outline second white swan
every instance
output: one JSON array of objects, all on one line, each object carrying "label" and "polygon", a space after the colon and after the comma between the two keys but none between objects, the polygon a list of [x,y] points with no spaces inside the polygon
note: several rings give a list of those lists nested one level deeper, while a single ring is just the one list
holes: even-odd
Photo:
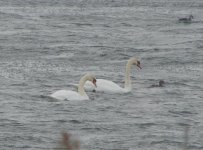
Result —
[{"label": "second white swan", "polygon": [[97,87],[95,88],[92,84],[91,82],[86,82],[84,88],[85,86],[85,89],[89,91],[93,91],[95,90],[96,92],[113,93],[126,93],[131,92],[132,88],[130,73],[131,73],[131,69],[132,65],[136,65],[137,67],[141,69],[140,63],[139,59],[138,61],[135,57],[133,57],[129,59],[126,65],[125,78],[124,88],[121,87],[117,84],[112,81],[103,79],[97,79]]}]

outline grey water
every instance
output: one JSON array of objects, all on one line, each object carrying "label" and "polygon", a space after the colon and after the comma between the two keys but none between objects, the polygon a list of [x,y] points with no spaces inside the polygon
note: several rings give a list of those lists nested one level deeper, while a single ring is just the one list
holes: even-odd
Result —
[{"label": "grey water", "polygon": [[[63,0],[59,1],[53,0],[39,0],[35,1],[29,0],[25,1],[21,0],[0,0],[0,7],[0,129],[0,149],[5,150],[32,150],[52,149],[57,145],[61,132],[65,131],[77,136],[81,143],[81,149],[86,150],[175,150],[182,150],[184,146],[184,131],[188,126],[188,138],[187,149],[194,150],[203,149],[203,15],[203,0],[197,0],[176,0],[172,1],[166,0],[152,0],[148,1],[138,0]],[[88,72],[94,73],[97,77],[111,80],[123,86],[125,66],[128,59],[133,56],[137,57],[141,61],[142,71],[133,66],[131,74],[133,87],[131,94],[108,94],[87,92],[91,100],[83,101],[59,101],[51,99],[47,96],[59,89],[67,89],[74,90],[72,83],[78,83],[81,76]],[[178,23],[178,18],[191,15],[195,16],[191,23]],[[165,87],[148,88],[154,84],[158,84],[159,80],[165,80]]]}]

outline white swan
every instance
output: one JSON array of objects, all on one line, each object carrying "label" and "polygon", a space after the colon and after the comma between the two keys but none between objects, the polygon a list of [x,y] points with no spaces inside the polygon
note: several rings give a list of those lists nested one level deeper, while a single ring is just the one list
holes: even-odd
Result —
[{"label": "white swan", "polygon": [[121,87],[117,84],[109,80],[101,79],[97,79],[97,86],[96,88],[92,86],[93,85],[89,82],[86,82],[84,88],[88,91],[94,91],[108,93],[126,93],[131,92],[132,88],[130,73],[131,71],[131,66],[134,65],[135,65],[141,69],[140,62],[141,61],[139,61],[134,57],[133,57],[129,59],[126,66],[125,79],[124,88]]},{"label": "white swan", "polygon": [[81,79],[80,79],[78,88],[78,92],[66,90],[59,90],[50,95],[53,98],[60,100],[67,100],[65,99],[70,100],[88,100],[89,98],[86,93],[84,89],[84,85],[86,81],[89,81],[92,85],[92,82],[94,86],[98,86],[96,84],[96,79],[93,75],[89,74],[84,75]]}]

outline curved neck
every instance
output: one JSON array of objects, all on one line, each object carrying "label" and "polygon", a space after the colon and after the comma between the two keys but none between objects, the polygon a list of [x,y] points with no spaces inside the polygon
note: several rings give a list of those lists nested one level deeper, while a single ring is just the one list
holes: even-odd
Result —
[{"label": "curved neck", "polygon": [[132,89],[131,83],[131,79],[130,75],[131,69],[132,64],[131,61],[128,61],[127,65],[126,66],[125,79],[125,81],[124,88],[130,90]]},{"label": "curved neck", "polygon": [[87,76],[84,76],[80,79],[78,89],[78,93],[82,96],[87,96],[87,95],[84,89],[84,85],[87,80]]}]

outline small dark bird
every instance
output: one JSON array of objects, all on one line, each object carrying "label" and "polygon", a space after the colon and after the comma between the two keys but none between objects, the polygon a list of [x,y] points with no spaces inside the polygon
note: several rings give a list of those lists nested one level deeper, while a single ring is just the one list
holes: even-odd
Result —
[{"label": "small dark bird", "polygon": [[188,16],[190,17],[180,18],[179,17],[179,22],[188,23],[190,23],[194,17],[193,16],[193,15]]},{"label": "small dark bird", "polygon": [[160,80],[159,83],[159,87],[163,87],[165,83],[164,80]]},{"label": "small dark bird", "polygon": [[158,85],[152,85],[148,88],[160,87],[164,87],[165,82],[163,81],[165,80],[160,80]]}]

